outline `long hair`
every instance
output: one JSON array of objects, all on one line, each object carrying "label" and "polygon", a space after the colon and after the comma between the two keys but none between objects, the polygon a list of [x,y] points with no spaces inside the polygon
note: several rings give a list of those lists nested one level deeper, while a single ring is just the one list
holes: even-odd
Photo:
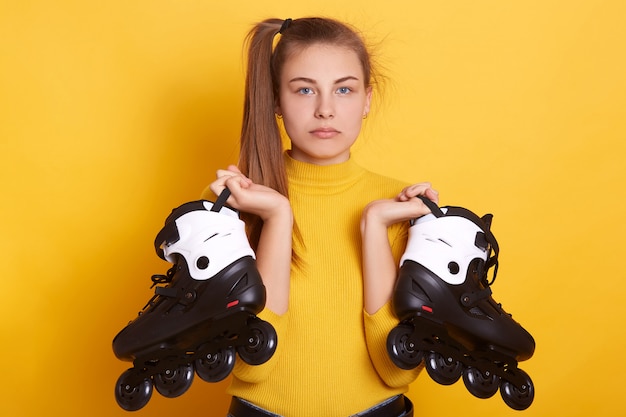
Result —
[{"label": "long hair", "polygon": [[[344,47],[355,52],[362,66],[365,86],[371,85],[372,71],[370,55],[363,40],[356,30],[341,22],[327,18],[311,17],[285,21],[281,19],[268,19],[256,24],[248,34],[246,41],[248,51],[243,120],[241,134],[239,167],[245,175],[255,182],[269,187],[288,197],[288,182],[285,169],[281,136],[275,113],[278,102],[281,72],[285,62],[295,53],[315,44],[324,44]],[[259,240],[262,223],[260,218],[247,214],[243,214],[251,244],[256,249]],[[276,35],[280,36],[276,42]],[[297,224],[295,227],[297,237]]]}]

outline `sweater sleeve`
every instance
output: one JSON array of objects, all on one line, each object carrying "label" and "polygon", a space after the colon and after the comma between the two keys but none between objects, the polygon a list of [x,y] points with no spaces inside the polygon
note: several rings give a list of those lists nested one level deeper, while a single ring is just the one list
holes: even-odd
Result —
[{"label": "sweater sleeve", "polygon": [[[368,314],[364,309],[364,324],[366,337],[366,341],[371,360],[379,375],[387,385],[394,387],[398,387],[407,385],[415,380],[423,367],[423,364],[412,370],[404,370],[396,366],[391,360],[387,352],[386,344],[388,335],[390,332],[399,322],[393,311],[391,304],[391,299],[386,304],[373,314]],[[390,230],[389,234],[393,256],[397,265],[405,249],[408,232],[408,224],[394,225]]]},{"label": "sweater sleeve", "polygon": [[243,381],[250,383],[257,383],[267,379],[277,362],[283,349],[284,343],[287,339],[286,335],[289,318],[289,312],[279,315],[266,308],[257,315],[257,317],[271,324],[274,328],[277,334],[277,341],[276,350],[270,359],[265,363],[258,365],[250,365],[237,357],[233,371],[234,376]]},{"label": "sweater sleeve", "polygon": [[394,326],[398,324],[398,320],[393,314],[390,301],[375,313],[371,315],[364,311],[364,319],[367,343],[370,357],[379,375],[388,386],[395,387],[399,387],[407,385],[415,380],[423,367],[423,364],[412,370],[404,370],[396,366],[391,360],[387,352],[386,343],[388,334]]}]

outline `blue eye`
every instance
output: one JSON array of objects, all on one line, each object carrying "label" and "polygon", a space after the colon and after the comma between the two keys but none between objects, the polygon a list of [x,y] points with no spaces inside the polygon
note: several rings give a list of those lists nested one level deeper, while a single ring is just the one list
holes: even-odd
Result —
[{"label": "blue eye", "polygon": [[347,94],[351,92],[352,91],[351,88],[347,87],[341,87],[336,91],[340,94]]},{"label": "blue eye", "polygon": [[312,89],[307,87],[303,87],[298,90],[298,93],[305,95],[313,94],[312,93]]}]

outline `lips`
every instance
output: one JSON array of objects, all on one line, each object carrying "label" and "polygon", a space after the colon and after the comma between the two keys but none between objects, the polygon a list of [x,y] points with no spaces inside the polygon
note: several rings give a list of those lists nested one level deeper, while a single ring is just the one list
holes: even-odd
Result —
[{"label": "lips", "polygon": [[321,127],[323,128],[318,128],[311,131],[310,133],[316,137],[323,139],[329,139],[334,137],[338,135],[340,132],[333,128],[329,127]]}]

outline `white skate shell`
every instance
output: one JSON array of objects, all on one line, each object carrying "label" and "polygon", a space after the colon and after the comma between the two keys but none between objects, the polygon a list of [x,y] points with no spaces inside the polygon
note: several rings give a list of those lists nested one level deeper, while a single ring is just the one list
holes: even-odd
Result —
[{"label": "white skate shell", "polygon": [[[452,285],[460,285],[466,280],[468,266],[472,260],[478,258],[486,262],[488,255],[487,248],[477,247],[475,239],[476,235],[483,232],[473,221],[460,216],[452,216],[436,217],[431,213],[416,220],[414,224],[409,228],[409,235],[406,249],[400,261],[400,266],[408,259],[422,265],[431,271],[444,281]],[[447,212],[447,208],[442,208],[443,213]]]},{"label": "white skate shell", "polygon": [[237,212],[224,206],[217,212],[211,210],[213,203],[204,200],[203,204],[206,210],[197,210],[186,213],[174,220],[180,237],[176,242],[169,244],[162,244],[164,258],[171,263],[175,263],[174,253],[185,257],[191,277],[196,280],[205,280],[210,279],[226,267],[242,257],[249,256],[255,258],[255,254],[248,241],[245,231],[245,224],[239,217]]}]

